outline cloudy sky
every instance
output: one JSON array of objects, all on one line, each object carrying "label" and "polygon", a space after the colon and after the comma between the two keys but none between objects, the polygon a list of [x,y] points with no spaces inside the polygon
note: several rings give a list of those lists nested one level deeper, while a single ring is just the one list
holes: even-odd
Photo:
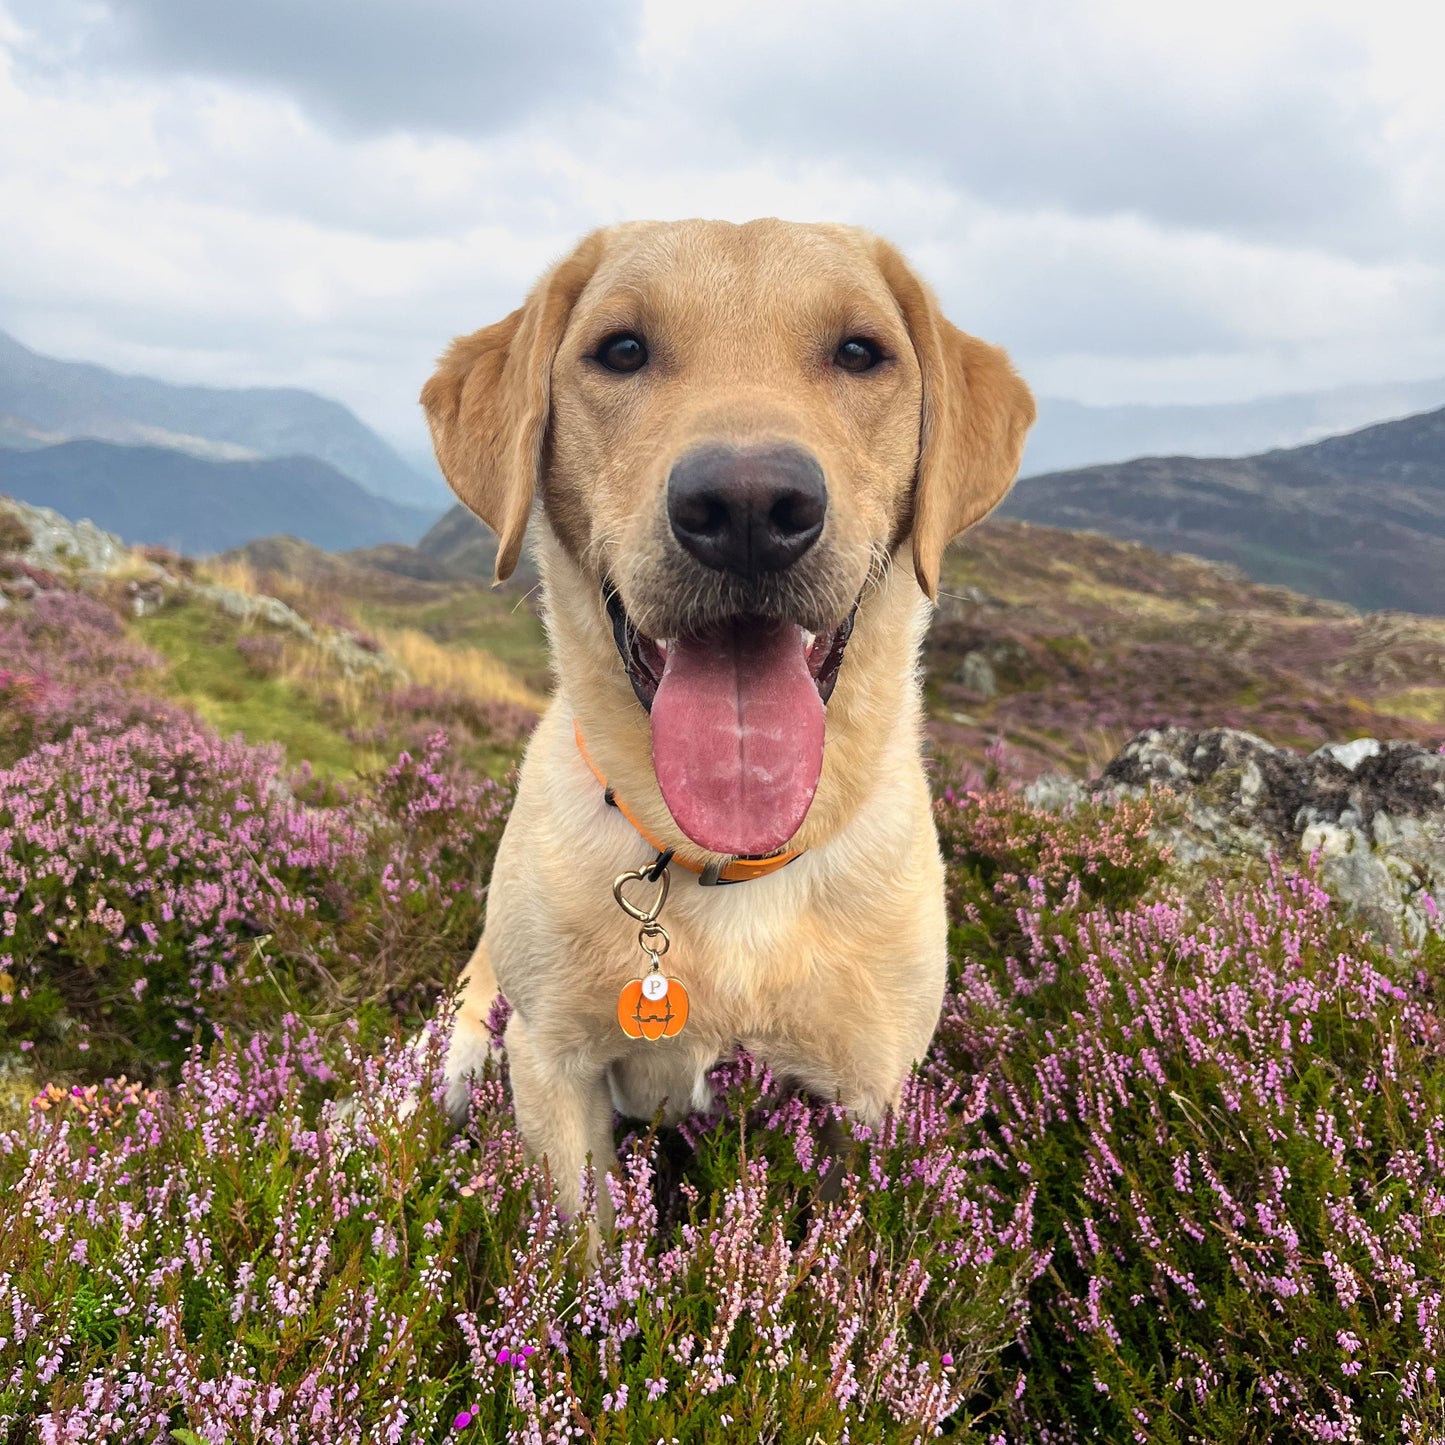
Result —
[{"label": "cloudy sky", "polygon": [[537,272],[591,226],[633,217],[778,215],[862,223],[899,241],[931,279],[960,325],[1008,346],[1040,393],[1097,402],[1226,400],[1340,384],[1445,377],[1445,8],[1435,3],[1225,0],[1190,6],[1147,0],[912,0],[707,0],[0,0],[0,326],[39,350],[181,380],[306,385],[340,398],[408,450],[422,443],[415,393],[444,341],[510,310]]}]

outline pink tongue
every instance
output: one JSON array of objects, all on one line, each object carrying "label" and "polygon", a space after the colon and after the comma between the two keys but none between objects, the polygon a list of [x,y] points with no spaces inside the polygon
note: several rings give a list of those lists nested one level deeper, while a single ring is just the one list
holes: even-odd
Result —
[{"label": "pink tongue", "polygon": [[655,774],[667,806],[682,832],[707,851],[756,856],[773,851],[792,839],[809,809],[821,771],[824,734],[824,706],[807,664],[803,634],[795,625],[747,620],[708,638],[672,642],[651,711],[652,749]]}]

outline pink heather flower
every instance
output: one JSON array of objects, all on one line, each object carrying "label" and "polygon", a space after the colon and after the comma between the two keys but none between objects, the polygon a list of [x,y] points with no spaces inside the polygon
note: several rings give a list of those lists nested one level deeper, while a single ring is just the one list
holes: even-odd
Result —
[{"label": "pink heather flower", "polygon": [[452,1423],[452,1429],[459,1431],[469,1426],[472,1422],[474,1417],[472,1412],[468,1409],[462,1409],[455,1417]]},{"label": "pink heather flower", "polygon": [[954,1361],[952,1354],[946,1351],[941,1357],[941,1364],[945,1369],[952,1368]]}]

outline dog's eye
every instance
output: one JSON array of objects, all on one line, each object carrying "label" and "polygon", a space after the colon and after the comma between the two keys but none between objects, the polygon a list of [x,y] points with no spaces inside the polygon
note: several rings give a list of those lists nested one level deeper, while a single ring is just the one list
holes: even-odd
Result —
[{"label": "dog's eye", "polygon": [[648,360],[647,348],[642,338],[632,332],[621,332],[610,336],[603,341],[595,354],[595,359],[609,370],[620,373],[632,373],[641,369]]},{"label": "dog's eye", "polygon": [[870,370],[883,359],[883,354],[877,344],[863,337],[850,337],[839,345],[833,357],[834,364],[843,370],[853,373],[860,373]]}]

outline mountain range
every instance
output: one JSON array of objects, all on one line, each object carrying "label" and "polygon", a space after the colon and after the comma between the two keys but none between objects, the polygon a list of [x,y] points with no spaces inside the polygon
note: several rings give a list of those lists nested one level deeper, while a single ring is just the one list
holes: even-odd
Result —
[{"label": "mountain range", "polygon": [[173,384],[148,377],[125,375],[100,366],[45,357],[0,331],[0,448],[28,450],[77,438],[160,447],[216,461],[309,456],[329,464],[369,492],[398,503],[442,509],[449,496],[439,478],[418,474],[393,448],[340,403],[297,388],[230,388]]},{"label": "mountain range", "polygon": [[[1429,411],[1320,440],[1368,420],[1445,404],[1445,380],[1349,388],[1226,405],[1093,407],[1045,397],[1024,463],[1025,476],[1006,503],[1003,514],[1056,526],[1088,529],[1237,564],[1252,577],[1366,607],[1445,612],[1445,413]],[[437,474],[412,464],[338,402],[298,389],[183,386],[43,356],[0,332],[0,491],[94,521],[132,541],[162,542],[193,553],[223,550],[269,534],[286,534],[327,549],[390,548],[392,564],[432,578],[481,576],[490,568],[495,540],[460,506],[443,513],[450,496]]]},{"label": "mountain range", "polygon": [[1432,380],[1349,387],[1219,404],[1097,406],[1047,396],[1038,398],[1038,419],[1029,437],[1022,470],[1025,476],[1147,456],[1237,457],[1303,444],[1386,420],[1431,410],[1445,405],[1445,377]]},{"label": "mountain range", "polygon": [[1001,515],[1064,528],[1093,530],[1169,552],[1184,552],[1234,564],[1255,579],[1361,607],[1445,614],[1445,409],[1375,425],[1314,443],[1243,458],[1151,457],[1029,477],[1019,482],[1000,510]]},{"label": "mountain range", "polygon": [[191,555],[219,552],[262,536],[283,532],[329,549],[359,548],[387,542],[409,542],[420,537],[435,519],[436,509],[404,505],[369,493],[331,464],[310,456],[233,460],[206,459],[175,449],[78,439],[25,451],[0,449],[0,492],[75,518],[87,518],[126,541],[162,544]]}]

